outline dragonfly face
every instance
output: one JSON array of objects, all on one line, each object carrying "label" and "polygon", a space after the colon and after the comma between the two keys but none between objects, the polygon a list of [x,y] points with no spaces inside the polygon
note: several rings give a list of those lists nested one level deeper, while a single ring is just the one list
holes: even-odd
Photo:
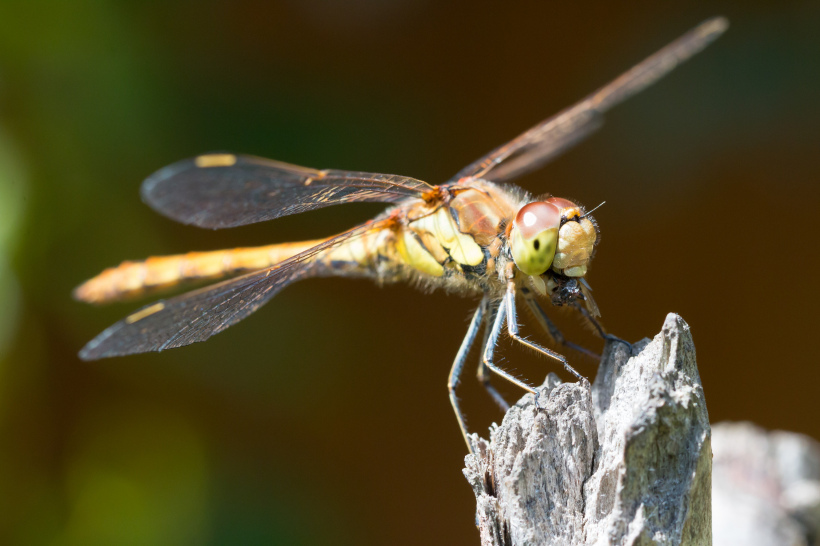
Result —
[{"label": "dragonfly face", "polygon": [[519,209],[512,223],[508,237],[511,255],[516,266],[522,273],[529,276],[529,284],[542,296],[548,297],[553,305],[560,306],[574,305],[577,300],[581,300],[592,318],[600,315],[587,283],[583,278],[587,272],[598,238],[598,229],[594,219],[578,205],[566,199],[552,197],[545,200],[528,203]]},{"label": "dragonfly face", "polygon": [[539,276],[551,269],[555,272],[570,277],[582,277],[586,274],[598,236],[597,228],[592,218],[584,214],[581,207],[565,199],[551,198],[544,201],[532,202],[520,208],[513,222],[510,234],[511,252],[516,265],[524,274]]},{"label": "dragonfly face", "polygon": [[586,98],[470,164],[445,183],[437,186],[405,176],[335,170],[317,170],[260,158],[223,153],[204,155],[165,167],[146,179],[141,190],[143,200],[158,212],[180,222],[210,229],[233,227],[349,202],[388,202],[394,206],[375,219],[328,239],[153,258],[112,267],[74,290],[75,298],[91,303],[103,303],[168,287],[188,279],[214,279],[234,274],[235,278],[148,305],[107,329],[84,347],[79,357],[88,360],[180,347],[205,340],[248,316],[290,283],[309,277],[336,276],[364,276],[382,283],[408,281],[426,288],[442,287],[458,295],[484,295],[452,367],[448,384],[451,402],[469,450],[473,449],[454,393],[469,350],[482,328],[485,340],[478,376],[501,408],[509,407],[488,380],[490,371],[533,393],[535,389],[493,364],[495,345],[505,325],[510,338],[562,364],[566,370],[585,382],[562,355],[519,336],[516,314],[516,299],[523,300],[554,343],[597,358],[596,354],[566,340],[537,301],[538,293],[554,305],[569,305],[594,325],[601,337],[612,339],[595,319],[599,314],[585,278],[599,236],[596,223],[580,205],[554,196],[537,202],[522,190],[506,183],[538,168],[600,127],[603,112],[651,84],[720,35],[728,27],[725,18],[708,20]]},{"label": "dragonfly face", "polygon": [[559,271],[569,277],[582,277],[586,274],[588,265],[592,257],[598,238],[597,226],[593,218],[587,214],[577,205],[567,200],[558,198],[552,198],[547,201],[561,208],[561,225],[559,230],[558,247],[552,266],[553,270]]}]

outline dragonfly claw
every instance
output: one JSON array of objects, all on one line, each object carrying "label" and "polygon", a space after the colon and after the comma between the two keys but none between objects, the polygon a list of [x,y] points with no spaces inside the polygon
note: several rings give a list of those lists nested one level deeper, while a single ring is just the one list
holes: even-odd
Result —
[{"label": "dragonfly claw", "polygon": [[546,410],[545,406],[541,406],[539,403],[539,399],[541,394],[541,390],[539,389],[534,392],[534,400],[536,412],[540,412]]},{"label": "dragonfly claw", "polygon": [[616,342],[622,343],[626,345],[628,349],[628,353],[630,357],[633,356],[633,345],[630,343],[618,337],[611,334],[605,334],[603,338],[607,341]]}]

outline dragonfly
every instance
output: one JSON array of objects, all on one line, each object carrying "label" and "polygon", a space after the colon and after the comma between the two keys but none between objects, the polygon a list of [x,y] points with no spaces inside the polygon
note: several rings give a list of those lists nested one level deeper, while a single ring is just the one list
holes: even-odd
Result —
[{"label": "dragonfly", "polygon": [[222,229],[259,222],[344,203],[379,202],[392,205],[375,218],[338,235],[323,239],[126,261],[77,286],[73,295],[80,301],[97,304],[126,299],[198,279],[226,280],[145,306],[100,333],[78,353],[82,359],[91,360],[180,347],[205,340],[244,319],[293,282],[308,278],[335,276],[373,279],[378,283],[409,282],[422,289],[442,288],[452,293],[480,299],[448,376],[449,398],[469,451],[474,450],[456,394],[467,358],[480,333],[484,331],[477,376],[495,402],[505,411],[509,406],[490,380],[492,373],[533,394],[536,389],[498,365],[494,356],[499,337],[505,329],[512,340],[559,364],[580,381],[585,381],[563,354],[520,336],[516,303],[524,302],[553,344],[600,358],[597,354],[566,339],[544,310],[542,302],[575,310],[605,339],[615,339],[598,322],[600,314],[586,276],[599,239],[599,227],[582,204],[548,194],[537,198],[509,181],[535,170],[599,129],[604,112],[650,85],[709,44],[728,28],[727,20],[718,16],[706,21],[574,105],[540,123],[462,169],[444,184],[434,185],[406,176],[337,170],[318,170],[246,155],[211,153],[177,162],[154,173],[141,184],[142,199],[156,211],[176,221],[203,228]]}]

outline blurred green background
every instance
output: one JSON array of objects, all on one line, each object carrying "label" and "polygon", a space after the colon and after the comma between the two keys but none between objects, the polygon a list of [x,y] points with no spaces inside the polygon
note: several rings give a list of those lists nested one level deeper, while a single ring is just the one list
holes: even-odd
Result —
[{"label": "blurred green background", "polygon": [[[173,161],[209,150],[241,151],[304,165],[404,174],[439,183],[490,149],[580,98],[709,16],[726,14],[733,25],[723,38],[670,76],[611,113],[603,130],[547,168],[519,181],[527,189],[606,205],[596,213],[603,235],[590,279],[609,330],[632,341],[658,333],[667,312],[680,312],[693,329],[711,420],[740,419],[820,437],[817,401],[818,226],[820,147],[820,5],[816,2],[434,2],[430,0],[163,1],[44,1],[2,0],[0,15],[0,543],[14,545],[357,544],[477,544],[473,496],[461,473],[464,447],[447,399],[445,380],[475,302],[437,293],[424,297],[405,285],[379,289],[365,281],[320,278],[292,286],[248,320],[206,343],[169,352],[87,363],[75,356],[84,343],[139,304],[94,308],[71,301],[71,288],[108,266],[152,255],[314,238],[333,234],[374,215],[382,208],[370,203],[333,208],[253,226],[215,232],[177,225],[141,204],[137,191],[144,176]],[[471,427],[480,432],[500,416],[469,371],[461,393]],[[534,381],[557,369],[504,343],[505,364]],[[603,344],[560,311],[555,318],[570,336],[599,352]],[[596,363],[570,354],[582,374],[594,376]],[[503,387],[511,400],[521,392]]]}]

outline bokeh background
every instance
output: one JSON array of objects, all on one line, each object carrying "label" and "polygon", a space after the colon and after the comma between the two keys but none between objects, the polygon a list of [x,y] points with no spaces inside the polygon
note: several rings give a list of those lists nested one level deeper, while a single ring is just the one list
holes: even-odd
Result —
[{"label": "bokeh background", "polygon": [[[726,14],[733,25],[722,39],[658,84],[611,112],[603,130],[543,170],[519,181],[527,189],[606,205],[596,213],[604,237],[589,277],[609,330],[632,341],[658,333],[667,312],[680,312],[693,329],[711,420],[738,419],[819,436],[817,347],[820,121],[820,5],[816,2],[436,2],[425,0],[56,1],[2,0],[0,15],[0,543],[14,545],[357,544],[477,544],[473,496],[461,473],[465,449],[447,400],[445,378],[476,302],[438,293],[424,296],[403,285],[378,289],[366,281],[310,280],[287,289],[250,319],[203,344],[169,352],[87,363],[75,356],[84,343],[139,304],[93,308],[71,301],[70,289],[107,266],[152,255],[316,238],[343,230],[379,212],[378,204],[352,205],[221,232],[176,225],[139,202],[141,179],[170,162],[206,151],[231,149],[310,166],[397,173],[439,183],[482,154],[585,95],[709,16]],[[500,415],[469,371],[461,392],[472,429],[482,432]],[[536,382],[556,369],[502,342],[506,365]],[[568,336],[598,351],[603,345],[570,315],[555,313]],[[596,363],[570,354],[582,374],[595,376]],[[502,387],[511,400],[521,393]]]}]

